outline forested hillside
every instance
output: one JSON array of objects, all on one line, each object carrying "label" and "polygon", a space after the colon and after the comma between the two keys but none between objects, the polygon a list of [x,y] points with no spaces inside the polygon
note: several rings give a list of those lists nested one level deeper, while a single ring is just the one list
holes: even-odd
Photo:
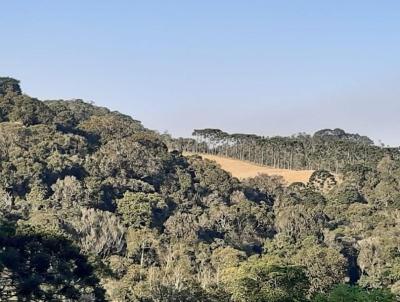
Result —
[{"label": "forested hillside", "polygon": [[302,133],[288,137],[265,137],[249,134],[229,134],[218,129],[200,129],[193,132],[193,138],[184,138],[174,139],[164,134],[164,140],[170,149],[199,153],[208,153],[237,159],[250,161],[260,165],[264,165],[276,168],[313,170],[324,169],[337,173],[342,172],[348,165],[361,164],[373,168],[385,156],[389,156],[395,159],[400,159],[400,148],[389,148],[374,145],[372,140],[365,136],[347,133],[340,129],[326,129],[318,131],[313,135]]},{"label": "forested hillside", "polygon": [[[0,301],[136,301],[145,302],[190,301],[218,302],[365,301],[397,301],[400,296],[400,165],[397,151],[373,146],[367,138],[342,133],[340,138],[333,132],[293,138],[249,138],[241,136],[234,142],[197,132],[198,141],[186,141],[176,149],[211,152],[287,168],[312,168],[317,170],[307,184],[297,183],[285,186],[280,178],[263,175],[240,182],[211,162],[196,156],[185,157],[178,151],[168,151],[167,144],[177,142],[147,129],[131,117],[80,101],[41,101],[22,94],[18,81],[10,78],[0,78]],[[337,183],[331,172],[342,172],[342,181]]]}]

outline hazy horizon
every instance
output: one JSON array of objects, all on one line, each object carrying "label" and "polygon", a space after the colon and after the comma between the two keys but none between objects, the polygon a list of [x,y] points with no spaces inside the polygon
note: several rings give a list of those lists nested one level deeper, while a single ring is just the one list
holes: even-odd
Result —
[{"label": "hazy horizon", "polygon": [[359,1],[330,3],[318,1],[200,1],[112,1],[80,1],[56,2],[39,0],[32,2],[9,2],[2,4],[0,23],[7,30],[3,32],[3,42],[0,48],[0,76],[9,76],[19,79],[24,92],[39,99],[80,98],[128,114],[141,121],[146,127],[178,136],[189,136],[194,128],[219,128],[228,132],[252,133],[266,136],[294,134],[300,132],[312,133],[322,128],[339,128],[371,137],[378,145],[379,141],[392,146],[399,146],[400,88],[398,84],[400,72],[400,1]]}]

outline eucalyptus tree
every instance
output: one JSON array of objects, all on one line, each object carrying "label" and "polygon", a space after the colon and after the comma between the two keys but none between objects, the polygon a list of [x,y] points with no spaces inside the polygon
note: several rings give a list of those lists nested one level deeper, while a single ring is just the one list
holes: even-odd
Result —
[{"label": "eucalyptus tree", "polygon": [[[312,136],[303,133],[289,137],[265,137],[252,134],[229,134],[219,129],[205,129],[197,129],[193,131],[194,142],[180,139],[175,140],[181,150],[188,150],[190,145],[195,145],[190,149],[198,153],[209,153],[253,162],[258,164],[271,166],[276,168],[297,169],[325,169],[337,173],[341,172],[346,165],[363,164],[374,167],[384,155],[389,155],[396,159],[400,158],[400,148],[386,148],[375,146],[369,138],[356,134],[351,134],[339,129],[325,129],[317,132]],[[182,147],[185,143],[187,147]]]}]

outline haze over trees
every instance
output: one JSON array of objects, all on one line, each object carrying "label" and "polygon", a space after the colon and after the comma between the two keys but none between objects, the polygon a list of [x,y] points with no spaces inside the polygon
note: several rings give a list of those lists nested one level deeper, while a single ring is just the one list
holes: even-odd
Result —
[{"label": "haze over trees", "polygon": [[[149,130],[128,116],[78,100],[70,101],[55,100],[43,102],[22,94],[18,81],[10,78],[0,78],[0,301],[208,301],[258,302],[265,301],[314,301],[323,302],[346,301],[397,301],[400,295],[400,165],[398,150],[374,146],[368,138],[344,133],[339,130],[319,132],[313,136],[301,135],[290,138],[265,138],[243,135],[229,135],[213,130],[196,131],[197,140],[187,139],[175,140]],[[317,169],[308,182],[285,185],[280,178],[263,175],[240,182],[211,162],[197,156],[185,157],[178,151],[167,151],[171,146],[179,150],[213,153],[280,167]],[[341,182],[336,181],[331,172],[341,172]]]}]

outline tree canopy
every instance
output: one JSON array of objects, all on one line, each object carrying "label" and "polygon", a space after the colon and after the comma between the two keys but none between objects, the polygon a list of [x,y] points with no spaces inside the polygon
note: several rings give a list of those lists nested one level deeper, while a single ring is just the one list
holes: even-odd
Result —
[{"label": "tree canopy", "polygon": [[[79,100],[57,100],[41,101],[22,94],[17,80],[0,77],[0,301],[128,301],[148,302],[187,301],[222,302],[275,301],[397,301],[400,297],[400,194],[400,163],[398,150],[373,145],[368,138],[336,129],[321,131],[312,136],[302,134],[292,137],[263,137],[241,134],[229,134],[217,129],[195,130],[193,139],[175,139],[147,129],[138,121],[128,116]],[[279,167],[316,170],[307,184],[297,183],[288,186],[278,177],[263,175],[243,181],[234,178],[215,163],[195,155],[186,157],[180,151],[207,152]]]}]

